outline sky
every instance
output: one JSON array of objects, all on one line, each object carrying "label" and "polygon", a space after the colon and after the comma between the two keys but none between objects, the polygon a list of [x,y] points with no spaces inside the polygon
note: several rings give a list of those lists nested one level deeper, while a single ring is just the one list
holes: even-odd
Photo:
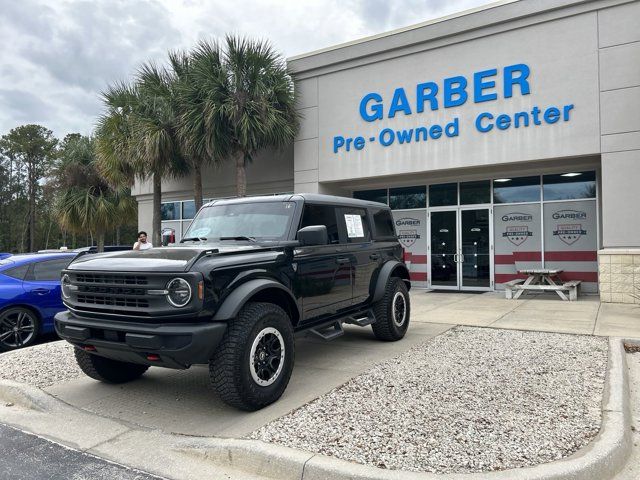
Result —
[{"label": "sky", "polygon": [[100,93],[116,81],[129,80],[141,63],[151,60],[165,62],[168,50],[189,49],[202,39],[214,39],[232,33],[271,41],[276,50],[286,57],[300,54],[392,30],[491,3],[487,0],[250,0],[17,0],[0,0],[0,135],[21,124],[37,123],[51,129],[59,139],[72,132],[91,133],[102,110]]}]

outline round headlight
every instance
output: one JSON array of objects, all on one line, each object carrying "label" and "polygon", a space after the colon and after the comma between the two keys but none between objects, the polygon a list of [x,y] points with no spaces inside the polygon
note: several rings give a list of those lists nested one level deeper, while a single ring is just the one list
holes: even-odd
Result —
[{"label": "round headlight", "polygon": [[170,304],[176,307],[183,307],[187,305],[191,299],[192,293],[191,287],[187,281],[181,278],[174,278],[167,284],[166,288],[168,292],[167,295],[167,299]]},{"label": "round headlight", "polygon": [[62,294],[64,298],[70,298],[71,290],[71,282],[70,278],[68,274],[64,274],[61,280],[61,288]]}]

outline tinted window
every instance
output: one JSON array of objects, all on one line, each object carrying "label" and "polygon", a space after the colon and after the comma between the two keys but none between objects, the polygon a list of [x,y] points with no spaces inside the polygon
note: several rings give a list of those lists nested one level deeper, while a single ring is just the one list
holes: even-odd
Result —
[{"label": "tinted window", "polygon": [[403,209],[426,208],[426,186],[412,186],[414,187],[391,188],[389,191],[389,204],[392,209]]},{"label": "tinted window", "polygon": [[375,233],[375,237],[378,238],[394,237],[395,234],[392,216],[390,211],[385,209],[380,209],[378,210],[372,210],[374,225]]},{"label": "tinted window", "polygon": [[328,240],[330,244],[339,244],[339,237],[336,213],[336,207],[324,205],[305,204],[300,228],[316,225],[323,225],[327,226]]},{"label": "tinted window", "polygon": [[531,176],[533,177],[505,178],[494,180],[493,189],[494,193],[494,203],[509,203],[534,202],[540,200],[540,176]]},{"label": "tinted window", "polygon": [[23,280],[29,268],[29,264],[28,264],[16,267],[6,270],[2,273],[7,276],[20,280]]},{"label": "tinted window", "polygon": [[543,176],[543,184],[544,200],[562,200],[571,199],[596,198],[596,192],[595,171],[590,172],[574,172],[562,174],[548,175]]},{"label": "tinted window", "polygon": [[41,281],[56,280],[60,280],[62,270],[71,262],[71,258],[63,258],[65,259],[60,259],[38,262],[34,264],[32,272],[29,276],[28,280]]},{"label": "tinted window", "polygon": [[460,203],[464,205],[475,204],[490,203],[491,199],[490,188],[490,180],[482,180],[484,181],[462,182],[460,185]]},{"label": "tinted window", "polygon": [[173,202],[169,203],[163,203],[161,206],[161,210],[162,220],[176,220],[180,218],[180,202]]},{"label": "tinted window", "polygon": [[352,208],[341,208],[340,211],[341,219],[340,219],[344,226],[345,231],[347,235],[346,237],[347,243],[359,243],[366,242],[371,240],[371,233],[366,212],[366,209]]},{"label": "tinted window", "polygon": [[429,188],[429,204],[431,207],[440,206],[457,205],[457,183],[450,183],[446,184],[432,185]]},{"label": "tinted window", "polygon": [[355,191],[353,195],[354,198],[364,200],[377,202],[381,203],[388,204],[387,193],[387,189],[374,189],[376,190],[371,190]]},{"label": "tinted window", "polygon": [[195,202],[193,201],[186,201],[182,203],[182,219],[193,219],[195,216],[196,211],[195,210]]}]

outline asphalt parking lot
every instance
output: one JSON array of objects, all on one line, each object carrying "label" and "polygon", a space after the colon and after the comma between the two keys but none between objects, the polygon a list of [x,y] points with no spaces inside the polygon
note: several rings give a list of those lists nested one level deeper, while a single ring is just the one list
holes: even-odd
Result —
[{"label": "asphalt parking lot", "polygon": [[77,378],[46,387],[45,391],[70,404],[88,411],[145,427],[175,433],[201,436],[242,437],[271,421],[297,408],[340,385],[371,367],[449,329],[451,325],[413,323],[404,339],[398,342],[381,342],[375,339],[370,328],[345,327],[346,335],[330,342],[310,337],[299,337],[296,341],[296,358],[294,370],[288,387],[281,399],[265,409],[251,413],[239,411],[223,403],[209,386],[208,367],[196,366],[186,371],[152,368],[139,380],[123,385],[102,384],[86,377]]}]

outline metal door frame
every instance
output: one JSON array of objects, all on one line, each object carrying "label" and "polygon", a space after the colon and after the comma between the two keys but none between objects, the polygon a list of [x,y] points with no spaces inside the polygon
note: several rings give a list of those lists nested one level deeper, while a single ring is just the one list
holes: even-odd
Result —
[{"label": "metal door frame", "polygon": [[[427,209],[427,250],[429,270],[428,271],[428,288],[432,289],[454,291],[494,291],[494,238],[493,209],[491,205],[483,204],[476,205],[435,207]],[[431,212],[439,212],[454,211],[456,214],[456,255],[462,255],[462,210],[487,210],[489,214],[489,265],[490,269],[489,286],[487,287],[463,286],[463,282],[462,261],[456,261],[456,275],[457,285],[453,286],[447,286],[433,285],[433,277],[432,273],[433,263],[431,257]]]}]

